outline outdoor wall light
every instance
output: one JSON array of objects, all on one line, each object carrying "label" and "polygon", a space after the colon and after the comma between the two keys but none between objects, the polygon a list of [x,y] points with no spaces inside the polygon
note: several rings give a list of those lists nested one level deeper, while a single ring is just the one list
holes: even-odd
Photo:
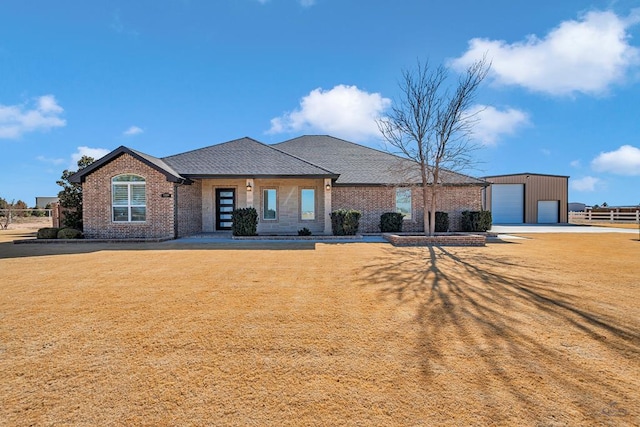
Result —
[{"label": "outdoor wall light", "polygon": [[331,189],[331,185],[330,184],[326,184],[326,187],[325,187],[327,191]]},{"label": "outdoor wall light", "polygon": [[250,182],[248,182],[246,186],[246,188],[247,192],[251,192],[252,190],[252,186]]}]

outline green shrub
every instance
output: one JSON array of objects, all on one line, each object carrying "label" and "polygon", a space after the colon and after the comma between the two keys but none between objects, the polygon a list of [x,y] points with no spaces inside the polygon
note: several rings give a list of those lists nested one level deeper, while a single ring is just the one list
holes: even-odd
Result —
[{"label": "green shrub", "polygon": [[49,227],[45,228],[42,228],[38,230],[37,235],[37,239],[56,239],[58,234],[59,228]]},{"label": "green shrub", "polygon": [[331,213],[331,219],[333,235],[339,236],[346,235],[356,235],[359,227],[359,220],[361,216],[361,212],[356,210],[339,209]]},{"label": "green shrub", "polygon": [[83,238],[83,234],[80,230],[72,228],[63,228],[58,231],[57,236],[58,239],[78,239]]},{"label": "green shrub", "polygon": [[233,235],[238,236],[255,236],[257,232],[258,215],[256,209],[252,207],[248,208],[235,209],[232,213],[232,222],[233,220],[232,231]]},{"label": "green shrub", "polygon": [[381,215],[379,227],[382,232],[402,232],[403,220],[404,214],[397,212],[386,212]]},{"label": "green shrub", "polygon": [[442,212],[436,211],[435,220],[435,232],[445,232],[449,231],[449,217],[447,212]]},{"label": "green shrub", "polygon": [[71,210],[62,210],[63,215],[62,222],[65,227],[77,229],[82,230],[83,228],[82,212]]},{"label": "green shrub", "polygon": [[477,232],[479,231],[483,232],[488,230],[491,228],[492,220],[491,211],[462,211],[462,227],[463,231],[473,232]]},{"label": "green shrub", "polygon": [[305,227],[299,230],[298,231],[298,236],[311,236],[312,234],[312,232],[307,228]]}]

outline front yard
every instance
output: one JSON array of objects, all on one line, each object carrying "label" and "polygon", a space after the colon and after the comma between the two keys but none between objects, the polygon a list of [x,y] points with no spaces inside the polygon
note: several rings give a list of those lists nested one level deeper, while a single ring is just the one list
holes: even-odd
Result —
[{"label": "front yard", "polygon": [[171,242],[152,244],[82,244],[14,245],[8,241],[20,233],[9,230],[0,233],[0,425],[546,425],[640,425],[640,245],[635,234],[537,234],[525,239],[477,248],[395,248],[387,244],[239,243],[223,245],[188,245]]}]

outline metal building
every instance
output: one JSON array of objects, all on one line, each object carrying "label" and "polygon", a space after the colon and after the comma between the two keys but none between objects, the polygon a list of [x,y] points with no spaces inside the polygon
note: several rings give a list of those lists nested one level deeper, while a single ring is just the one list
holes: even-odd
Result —
[{"label": "metal building", "polygon": [[528,223],[533,224],[568,223],[568,176],[538,174],[534,173],[515,174],[491,176],[484,177],[491,185],[485,189],[483,200],[484,209],[492,211],[493,224],[517,224]]}]

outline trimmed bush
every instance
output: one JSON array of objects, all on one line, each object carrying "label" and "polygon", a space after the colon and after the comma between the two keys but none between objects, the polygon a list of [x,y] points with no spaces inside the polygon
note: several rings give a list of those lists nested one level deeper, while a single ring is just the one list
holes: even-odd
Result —
[{"label": "trimmed bush", "polygon": [[59,231],[61,229],[53,227],[52,227],[48,227],[46,228],[42,228],[38,230],[37,235],[37,239],[56,239]]},{"label": "trimmed bush", "polygon": [[256,209],[252,207],[248,208],[235,209],[232,213],[232,222],[233,220],[232,231],[233,235],[238,236],[255,236],[257,232],[258,215]]},{"label": "trimmed bush", "polygon": [[80,211],[66,209],[62,211],[63,215],[62,222],[66,227],[71,228],[82,230],[83,229],[82,212]]},{"label": "trimmed bush", "polygon": [[312,232],[307,228],[305,227],[299,230],[298,231],[298,236],[311,236],[312,234]]},{"label": "trimmed bush", "polygon": [[382,232],[402,232],[403,220],[404,214],[397,212],[386,212],[381,215],[379,227]]},{"label": "trimmed bush", "polygon": [[435,232],[445,232],[449,231],[449,217],[447,212],[442,212],[436,211],[435,220]]},{"label": "trimmed bush", "polygon": [[359,227],[359,220],[361,216],[361,212],[356,210],[339,209],[331,213],[331,219],[333,235],[339,236],[346,235],[356,235]]},{"label": "trimmed bush", "polygon": [[491,211],[462,211],[462,227],[463,231],[472,232],[483,232],[488,230],[491,228],[492,220]]},{"label": "trimmed bush", "polygon": [[83,234],[82,231],[72,228],[63,228],[58,231],[57,236],[58,239],[78,239],[83,238]]}]

